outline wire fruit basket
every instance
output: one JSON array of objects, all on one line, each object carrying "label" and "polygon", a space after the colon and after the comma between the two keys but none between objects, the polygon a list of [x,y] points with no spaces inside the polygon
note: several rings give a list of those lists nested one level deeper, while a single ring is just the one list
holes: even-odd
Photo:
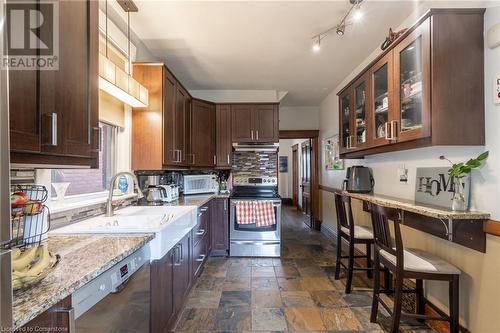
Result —
[{"label": "wire fruit basket", "polygon": [[12,239],[2,247],[6,248],[15,248],[36,247],[40,245],[47,237],[48,232],[50,228],[50,212],[48,207],[44,204],[48,197],[48,192],[45,186],[39,185],[13,185],[11,188],[11,194],[10,198],[11,202]]}]

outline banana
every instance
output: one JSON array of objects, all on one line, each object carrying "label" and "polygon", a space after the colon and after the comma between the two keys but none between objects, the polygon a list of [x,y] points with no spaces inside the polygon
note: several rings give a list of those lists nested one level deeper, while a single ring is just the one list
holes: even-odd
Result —
[{"label": "banana", "polygon": [[25,273],[26,277],[35,277],[39,274],[50,265],[50,255],[48,250],[48,246],[46,244],[39,246],[37,250],[36,256],[39,260],[33,264]]},{"label": "banana", "polygon": [[13,248],[11,253],[12,259],[12,260],[16,260],[20,257],[21,253],[21,250],[18,248]]},{"label": "banana", "polygon": [[12,267],[13,271],[20,271],[27,267],[33,260],[34,259],[37,252],[37,248],[35,247],[29,247],[31,248],[26,248],[20,255],[18,258],[12,261]]}]

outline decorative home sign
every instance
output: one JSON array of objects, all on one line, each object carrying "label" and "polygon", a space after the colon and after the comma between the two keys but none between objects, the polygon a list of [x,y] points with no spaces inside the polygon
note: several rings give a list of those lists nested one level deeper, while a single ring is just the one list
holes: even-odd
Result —
[{"label": "decorative home sign", "polygon": [[279,172],[282,173],[287,173],[288,171],[288,156],[279,156]]},{"label": "decorative home sign", "polygon": [[[449,168],[445,167],[434,167],[432,168],[417,168],[416,184],[415,191],[415,201],[421,203],[445,207],[451,209],[454,192],[454,186],[453,177],[449,176],[448,173]],[[467,175],[461,178],[464,191],[465,201],[468,209],[470,186],[470,175]]]},{"label": "decorative home sign", "polygon": [[325,139],[324,144],[325,170],[344,170],[344,160],[340,159],[339,156],[340,151],[339,150],[339,135],[336,135]]}]

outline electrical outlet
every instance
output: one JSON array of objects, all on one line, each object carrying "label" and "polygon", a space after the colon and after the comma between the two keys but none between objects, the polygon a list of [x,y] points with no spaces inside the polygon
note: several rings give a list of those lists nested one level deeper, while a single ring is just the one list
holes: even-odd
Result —
[{"label": "electrical outlet", "polygon": [[399,182],[400,184],[404,184],[404,185],[408,184],[408,170],[405,166],[404,164],[402,165],[400,165],[397,170]]},{"label": "electrical outlet", "polygon": [[494,78],[493,95],[493,100],[494,104],[500,104],[500,73]]}]

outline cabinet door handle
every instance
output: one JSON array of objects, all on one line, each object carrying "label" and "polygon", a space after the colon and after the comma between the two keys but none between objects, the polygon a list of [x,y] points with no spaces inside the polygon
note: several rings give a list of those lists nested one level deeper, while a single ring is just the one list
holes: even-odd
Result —
[{"label": "cabinet door handle", "polygon": [[55,312],[60,313],[67,314],[68,318],[68,333],[76,333],[75,320],[74,308],[69,308],[71,309],[59,309],[55,310]]},{"label": "cabinet door handle", "polygon": [[184,244],[180,244],[180,262],[183,262],[184,260],[183,245]]},{"label": "cabinet door handle", "polygon": [[230,165],[231,164],[230,161],[230,154],[227,154],[227,164]]},{"label": "cabinet door handle", "polygon": [[195,161],[196,161],[194,152],[192,155],[192,164],[195,165]]},{"label": "cabinet door handle", "polygon": [[352,143],[354,136],[350,136],[350,143],[349,148],[351,149],[355,149],[356,147],[357,146],[353,146]]},{"label": "cabinet door handle", "polygon": [[259,132],[260,131],[256,130],[256,140],[259,140]]},{"label": "cabinet door handle", "polygon": [[205,234],[205,229],[199,229],[199,230],[196,234],[197,236],[201,236]]},{"label": "cabinet door handle", "polygon": [[203,262],[206,257],[207,256],[203,254],[197,259],[195,260],[198,262]]},{"label": "cabinet door handle", "polygon": [[58,117],[57,113],[52,113],[50,114],[51,120],[51,140],[50,145],[53,146],[57,146],[58,144],[58,137],[57,139],[58,130],[57,125],[58,127]]},{"label": "cabinet door handle", "polygon": [[389,129],[388,131],[389,122],[385,122],[384,127],[385,135],[385,139],[387,140],[391,140],[391,137],[389,135]]},{"label": "cabinet door handle", "polygon": [[254,140],[254,132],[255,131],[251,130],[251,140]]},{"label": "cabinet door handle", "polygon": [[391,140],[397,140],[398,136],[398,122],[397,120],[393,120],[392,122],[391,120]]},{"label": "cabinet door handle", "polygon": [[213,164],[216,165],[217,163],[217,158],[215,154],[213,157]]},{"label": "cabinet door handle", "polygon": [[228,209],[227,204],[227,200],[224,200],[224,211],[227,211],[227,207]]},{"label": "cabinet door handle", "polygon": [[208,210],[208,208],[209,207],[205,206],[199,209],[203,212],[204,212]]}]

